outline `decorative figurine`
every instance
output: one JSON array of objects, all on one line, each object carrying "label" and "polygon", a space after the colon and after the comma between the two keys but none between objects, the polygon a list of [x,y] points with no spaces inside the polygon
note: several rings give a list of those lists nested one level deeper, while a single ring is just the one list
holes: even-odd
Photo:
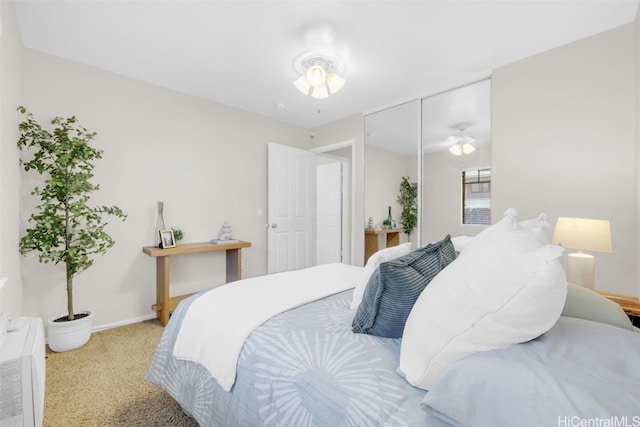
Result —
[{"label": "decorative figurine", "polygon": [[222,240],[230,240],[232,237],[232,229],[231,224],[227,221],[225,221],[222,226],[220,230],[220,235],[219,239]]}]

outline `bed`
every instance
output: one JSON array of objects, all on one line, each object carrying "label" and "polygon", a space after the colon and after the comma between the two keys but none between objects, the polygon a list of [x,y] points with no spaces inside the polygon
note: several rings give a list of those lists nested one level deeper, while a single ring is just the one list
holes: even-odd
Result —
[{"label": "bed", "polygon": [[[586,422],[619,423],[606,425],[640,425],[640,334],[616,304],[591,291],[569,284],[558,274],[558,250],[540,238],[544,218],[521,222],[513,212],[475,238],[454,243],[449,237],[413,251],[407,245],[381,251],[363,267],[331,265],[240,281],[224,286],[235,304],[223,300],[219,287],[196,294],[179,304],[164,332],[146,374],[146,380],[163,387],[200,426],[500,426],[582,425]],[[284,302],[283,294],[294,294],[290,287],[308,282],[311,293]],[[245,320],[258,306],[269,306],[272,299],[279,313],[262,312],[263,319]],[[245,302],[254,290],[258,293],[254,302]],[[210,360],[209,355],[217,352],[222,359]],[[250,326],[236,337],[243,323]],[[524,260],[515,258],[519,246]]]}]

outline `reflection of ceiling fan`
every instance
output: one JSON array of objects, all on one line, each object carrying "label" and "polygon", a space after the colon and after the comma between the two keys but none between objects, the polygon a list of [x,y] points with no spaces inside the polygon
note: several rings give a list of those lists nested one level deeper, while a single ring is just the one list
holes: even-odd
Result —
[{"label": "reflection of ceiling fan", "polygon": [[472,137],[464,134],[465,127],[458,127],[459,134],[452,136],[448,137],[447,141],[450,145],[449,151],[453,154],[459,156],[463,154],[469,154],[473,152],[476,148],[472,145],[476,140]]}]

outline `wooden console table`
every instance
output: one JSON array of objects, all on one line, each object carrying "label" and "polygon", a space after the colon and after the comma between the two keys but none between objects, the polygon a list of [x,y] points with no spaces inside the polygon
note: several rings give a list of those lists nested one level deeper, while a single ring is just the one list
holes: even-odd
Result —
[{"label": "wooden console table", "polygon": [[640,299],[637,297],[606,292],[598,291],[598,293],[619,304],[620,306],[628,315],[636,317],[640,317]]},{"label": "wooden console table", "polygon": [[372,229],[367,228],[365,231],[365,258],[364,262],[366,263],[371,255],[381,249],[379,246],[379,235],[385,235],[386,247],[397,246],[400,242],[400,233],[403,232],[403,228]]},{"label": "wooden console table", "polygon": [[147,256],[156,257],[156,304],[152,305],[152,309],[157,312],[157,317],[164,327],[168,323],[170,312],[176,308],[179,302],[192,294],[170,297],[170,257],[176,255],[183,255],[195,253],[208,252],[226,251],[226,283],[241,279],[241,249],[251,247],[251,242],[241,241],[236,243],[222,244],[214,244],[207,242],[180,244],[173,248],[162,249],[155,247],[143,247],[143,251]]}]

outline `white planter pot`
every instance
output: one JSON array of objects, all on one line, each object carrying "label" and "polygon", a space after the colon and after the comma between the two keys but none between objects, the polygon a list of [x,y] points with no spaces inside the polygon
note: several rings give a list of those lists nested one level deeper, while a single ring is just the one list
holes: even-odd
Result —
[{"label": "white planter pot", "polygon": [[66,315],[64,314],[54,315],[48,319],[48,344],[52,351],[59,352],[63,352],[79,348],[85,345],[88,341],[91,335],[93,316],[92,312],[84,311],[77,314],[87,313],[87,316],[71,321],[67,321],[55,322],[55,320]]}]

